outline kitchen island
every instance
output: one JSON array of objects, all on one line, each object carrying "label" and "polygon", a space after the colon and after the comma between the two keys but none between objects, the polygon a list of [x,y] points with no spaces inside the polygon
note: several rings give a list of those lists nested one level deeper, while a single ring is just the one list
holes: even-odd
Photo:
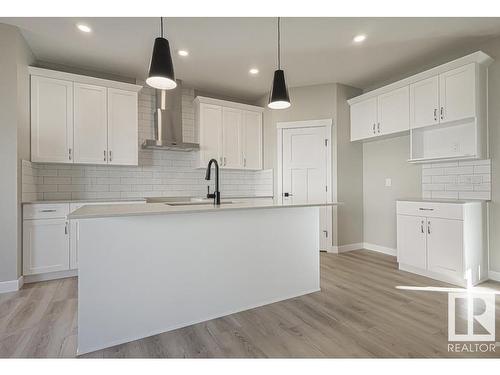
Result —
[{"label": "kitchen island", "polygon": [[337,203],[299,204],[284,204],[271,201],[238,202],[224,201],[218,206],[205,202],[130,204],[91,206],[82,207],[68,216],[70,220],[79,220],[78,341],[78,354],[82,354],[282,300],[318,291],[320,287],[319,280],[319,207]]}]

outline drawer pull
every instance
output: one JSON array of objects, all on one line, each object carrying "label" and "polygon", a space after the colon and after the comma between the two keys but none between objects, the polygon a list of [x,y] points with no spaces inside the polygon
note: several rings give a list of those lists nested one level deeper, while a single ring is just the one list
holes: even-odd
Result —
[{"label": "drawer pull", "polygon": [[434,211],[434,209],[430,208],[419,208],[419,210],[424,211]]},{"label": "drawer pull", "polygon": [[44,210],[40,210],[40,212],[46,213],[51,212],[56,212],[56,209],[42,209]]},{"label": "drawer pull", "polygon": [[422,219],[421,224],[421,233],[424,233],[424,222]]}]

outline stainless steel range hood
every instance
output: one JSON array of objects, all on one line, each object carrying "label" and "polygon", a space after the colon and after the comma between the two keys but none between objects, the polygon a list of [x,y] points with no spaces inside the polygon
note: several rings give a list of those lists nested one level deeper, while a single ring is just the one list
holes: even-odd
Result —
[{"label": "stainless steel range hood", "polygon": [[199,145],[194,143],[183,142],[182,119],[182,82],[177,79],[177,87],[172,90],[156,90],[156,109],[154,115],[154,129],[155,139],[145,140],[141,147],[144,149],[156,149],[182,151],[193,151],[199,149]]}]

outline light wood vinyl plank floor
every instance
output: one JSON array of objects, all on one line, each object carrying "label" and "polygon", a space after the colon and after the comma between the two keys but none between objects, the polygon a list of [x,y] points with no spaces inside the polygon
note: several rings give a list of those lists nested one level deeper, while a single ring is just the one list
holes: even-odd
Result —
[{"label": "light wood vinyl plank floor", "polygon": [[[447,293],[432,291],[401,290],[396,286],[453,287],[446,284],[398,270],[394,257],[365,250],[360,250],[338,255],[321,253],[321,291],[223,317],[88,354],[81,357],[90,358],[154,358],[183,357],[196,358],[337,357],[500,357],[500,347],[493,353],[448,353],[447,348]],[[25,285],[19,292],[0,295],[0,357],[75,357],[77,333],[77,278],[69,278]],[[496,299],[497,342],[500,340],[500,294]],[[500,291],[500,283],[488,282],[478,287]]]}]

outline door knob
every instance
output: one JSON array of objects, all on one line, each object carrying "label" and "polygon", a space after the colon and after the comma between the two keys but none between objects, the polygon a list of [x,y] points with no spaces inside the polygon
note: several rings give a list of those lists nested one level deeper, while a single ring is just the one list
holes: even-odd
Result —
[{"label": "door knob", "polygon": [[292,194],[288,192],[287,192],[283,193],[284,198],[285,197],[289,197],[293,195]]}]

